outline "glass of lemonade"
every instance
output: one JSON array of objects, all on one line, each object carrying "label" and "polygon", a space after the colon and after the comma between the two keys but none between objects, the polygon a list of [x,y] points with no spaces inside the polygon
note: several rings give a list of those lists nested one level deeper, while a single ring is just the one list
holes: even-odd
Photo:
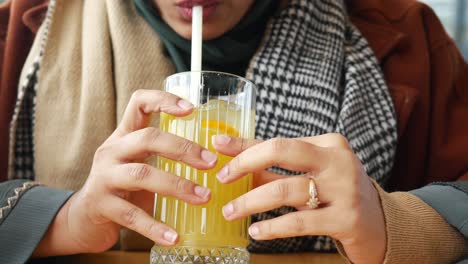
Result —
[{"label": "glass of lemonade", "polygon": [[[178,244],[173,247],[154,246],[151,252],[151,263],[249,263],[249,254],[246,249],[249,241],[247,230],[250,223],[250,218],[229,222],[225,220],[222,214],[222,207],[232,200],[252,189],[252,176],[249,175],[231,184],[223,184],[217,181],[216,173],[232,158],[218,153],[218,161],[216,167],[210,170],[198,170],[182,163],[159,157],[157,164],[159,168],[209,188],[212,192],[210,202],[204,205],[193,206],[174,198],[156,195],[154,214],[156,220],[167,224],[175,229],[179,233],[180,239]],[[195,105],[195,109],[191,115],[184,117],[176,117],[163,113],[160,117],[160,128],[164,131],[186,138],[195,142],[215,153],[210,139],[215,135],[226,135],[244,138],[253,138],[255,129],[254,125],[256,89],[253,83],[243,78],[229,74],[217,72],[186,72],[176,74],[167,78],[165,82],[165,90],[188,100]]]}]

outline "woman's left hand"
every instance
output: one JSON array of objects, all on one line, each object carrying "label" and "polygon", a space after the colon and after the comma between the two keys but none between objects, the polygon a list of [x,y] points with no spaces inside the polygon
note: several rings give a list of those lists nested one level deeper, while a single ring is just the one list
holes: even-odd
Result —
[{"label": "woman's left hand", "polygon": [[[213,144],[219,152],[236,157],[218,173],[218,179],[224,183],[230,183],[249,173],[255,173],[254,181],[258,187],[234,200],[223,207],[223,213],[226,219],[231,221],[284,206],[292,206],[299,210],[273,219],[254,223],[249,229],[249,233],[255,240],[268,240],[278,238],[312,235],[327,235],[341,242],[350,260],[354,263],[383,263],[386,249],[386,234],[384,218],[378,193],[359,160],[352,151],[346,139],[337,133],[314,137],[293,139],[277,138],[262,142],[219,136],[213,138]],[[311,210],[306,204],[310,199],[309,188],[310,177],[315,181],[320,207]],[[289,170],[304,172],[302,176],[283,176],[264,170],[276,166]]]}]

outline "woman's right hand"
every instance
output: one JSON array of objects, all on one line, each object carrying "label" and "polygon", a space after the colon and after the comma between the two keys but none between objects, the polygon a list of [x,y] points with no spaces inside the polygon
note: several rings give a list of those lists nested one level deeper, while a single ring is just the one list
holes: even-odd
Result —
[{"label": "woman's right hand", "polygon": [[[140,162],[150,156],[156,155],[183,162],[197,169],[209,169],[214,167],[217,161],[216,155],[190,141],[148,126],[152,113],[163,112],[177,116],[185,116],[193,112],[193,105],[169,93],[152,90],[139,90],[133,94],[121,122],[115,131],[96,151],[90,174],[82,189],[75,193],[61,209],[35,253],[36,256],[64,255],[89,252],[102,252],[113,246],[118,240],[120,227],[125,227],[133,230],[164,246],[174,245],[178,240],[178,234],[170,227],[156,221],[142,208],[152,208],[154,200],[154,193],[175,197],[191,204],[206,204],[210,198],[210,190],[183,178],[165,172]],[[132,199],[137,191],[140,197],[152,197],[149,199]]]}]

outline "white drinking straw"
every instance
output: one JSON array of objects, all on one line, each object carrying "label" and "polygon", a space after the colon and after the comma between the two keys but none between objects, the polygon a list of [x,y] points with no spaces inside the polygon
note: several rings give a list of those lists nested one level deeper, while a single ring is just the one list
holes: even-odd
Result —
[{"label": "white drinking straw", "polygon": [[201,75],[200,71],[202,70],[202,48],[203,26],[203,6],[194,6],[192,12],[192,36],[191,59],[191,70],[192,72],[191,77],[191,81],[190,98],[192,103],[196,106],[198,106],[200,102],[199,103],[200,95]]},{"label": "white drinking straw", "polygon": [[201,71],[202,61],[202,45],[203,23],[203,6],[193,6],[192,17],[192,39],[191,62],[191,71]]}]

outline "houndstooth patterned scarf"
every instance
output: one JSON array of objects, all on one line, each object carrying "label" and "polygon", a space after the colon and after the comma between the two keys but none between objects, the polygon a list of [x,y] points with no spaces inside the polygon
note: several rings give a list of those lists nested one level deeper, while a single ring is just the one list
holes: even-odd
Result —
[{"label": "houndstooth patterned scarf", "polygon": [[[378,62],[367,42],[360,33],[349,21],[343,0],[291,0],[287,8],[275,17],[270,25],[269,31],[262,47],[253,60],[247,77],[258,85],[256,132],[256,137],[260,139],[279,137],[291,138],[311,136],[334,132],[344,135],[363,164],[369,176],[383,184],[391,171],[397,143],[396,121],[392,102]],[[335,251],[335,246],[329,237],[300,237],[267,241],[252,241],[249,250],[257,252]],[[269,219],[291,212],[293,208],[285,207],[254,216],[253,221]]]}]

